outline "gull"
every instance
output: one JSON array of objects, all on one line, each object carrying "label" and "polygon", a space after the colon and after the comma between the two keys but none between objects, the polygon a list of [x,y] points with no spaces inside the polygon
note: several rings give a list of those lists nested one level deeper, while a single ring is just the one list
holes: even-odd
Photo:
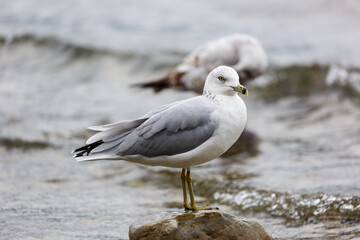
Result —
[{"label": "gull", "polygon": [[[182,90],[191,90],[201,94],[207,74],[214,68],[220,65],[225,65],[230,66],[236,70],[240,77],[240,81],[244,84],[264,73],[268,66],[267,56],[259,41],[255,38],[246,34],[234,34],[207,42],[196,49],[184,58],[182,62],[160,79],[138,84],[136,85],[145,88],[151,88],[156,92],[160,91],[167,88],[174,88]],[[256,133],[246,128],[243,133],[235,143],[224,155],[233,155],[243,152],[247,152],[251,154],[256,154],[261,140]]]},{"label": "gull", "polygon": [[[247,119],[247,110],[245,104],[238,93],[248,95],[248,89],[239,83],[239,76],[235,70],[226,66],[219,66],[209,73],[206,80],[202,95],[158,107],[139,118],[101,126],[94,126],[88,128],[97,132],[86,141],[86,145],[73,151],[76,161],[111,160],[121,160],[153,166],[161,166],[175,168],[182,168],[181,177],[183,193],[183,204],[185,209],[195,211],[214,208],[206,206],[196,206],[194,197],[190,167],[208,162],[220,156],[232,146],[244,129]],[[187,189],[189,193],[190,203],[188,202]]]},{"label": "gull", "polygon": [[156,91],[160,91],[165,88],[174,87],[188,90],[192,90],[201,93],[208,73],[217,66],[224,65],[232,67],[238,74],[242,83],[246,83],[247,81],[255,78],[263,73],[266,69],[268,65],[267,57],[263,48],[257,39],[249,35],[243,34],[234,34],[222,38],[210,41],[204,44],[196,49],[184,58],[182,62],[173,69],[164,77],[150,82],[138,84],[141,87],[148,87],[152,88]]}]

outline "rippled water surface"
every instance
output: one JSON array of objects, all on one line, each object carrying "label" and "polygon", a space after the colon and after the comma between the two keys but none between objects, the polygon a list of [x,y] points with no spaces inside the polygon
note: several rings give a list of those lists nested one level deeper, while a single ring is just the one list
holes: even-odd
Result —
[{"label": "rippled water surface", "polygon": [[[245,99],[249,111],[248,127],[259,135],[262,140],[258,154],[245,154],[218,159],[192,169],[197,200],[219,206],[223,210],[244,218],[255,218],[275,237],[281,239],[360,239],[360,160],[360,98],[356,89],[359,58],[357,43],[360,37],[354,27],[359,21],[359,4],[355,1],[310,1],[291,7],[279,1],[259,6],[243,1],[219,7],[217,3],[210,1],[208,11],[202,11],[202,3],[191,4],[186,1],[173,5],[152,1],[158,11],[146,11],[133,4],[120,8],[118,1],[106,2],[107,7],[99,6],[97,1],[81,2],[74,6],[70,1],[10,1],[0,11],[0,155],[0,239],[127,239],[128,228],[135,219],[156,212],[181,208],[180,170],[157,167],[152,168],[125,162],[105,162],[75,163],[69,152],[84,143],[84,139],[91,134],[84,127],[140,116],[159,105],[195,96],[195,93],[170,90],[155,94],[151,91],[134,88],[131,84],[162,76],[190,50],[206,40],[234,32],[245,32],[256,35],[264,45],[273,64],[267,75],[249,85],[250,96]],[[340,64],[353,76],[350,86],[344,83],[328,86],[326,79],[330,67],[327,63]],[[192,22],[197,10],[201,20],[196,24]],[[296,64],[306,62],[323,64],[306,66]],[[196,12],[186,11],[190,5]],[[329,50],[334,46],[340,46],[335,51]],[[229,23],[239,22],[237,28]],[[333,36],[331,29],[340,33]],[[285,14],[269,17],[280,12]],[[297,31],[290,29],[298,25]],[[188,14],[177,15],[178,11]]]}]

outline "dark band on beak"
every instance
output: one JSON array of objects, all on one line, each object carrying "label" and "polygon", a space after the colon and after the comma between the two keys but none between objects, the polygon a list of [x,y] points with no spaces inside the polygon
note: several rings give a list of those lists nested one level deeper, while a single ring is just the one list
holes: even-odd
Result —
[{"label": "dark band on beak", "polygon": [[247,88],[245,87],[243,87],[242,91],[243,92],[241,93],[245,95],[247,92]]},{"label": "dark band on beak", "polygon": [[248,94],[248,92],[247,88],[241,85],[240,85],[236,87],[231,87],[235,90],[233,91],[239,92],[247,96]]}]

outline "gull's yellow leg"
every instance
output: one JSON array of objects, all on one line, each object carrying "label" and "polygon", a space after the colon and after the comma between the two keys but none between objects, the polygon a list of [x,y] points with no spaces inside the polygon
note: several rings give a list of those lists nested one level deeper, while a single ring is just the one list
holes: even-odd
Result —
[{"label": "gull's yellow leg", "polygon": [[183,168],[181,174],[182,185],[183,191],[183,203],[185,210],[190,209],[190,206],[187,200],[187,196],[186,183],[185,184],[186,180],[186,172],[185,168]]},{"label": "gull's yellow leg", "polygon": [[[193,191],[192,181],[190,169],[189,167],[187,170],[186,177],[186,179],[189,191],[190,199],[190,208],[186,208],[189,210],[195,211],[204,210],[219,209],[215,207],[215,208],[207,206],[196,206]],[[184,172],[184,169],[183,170]]]}]

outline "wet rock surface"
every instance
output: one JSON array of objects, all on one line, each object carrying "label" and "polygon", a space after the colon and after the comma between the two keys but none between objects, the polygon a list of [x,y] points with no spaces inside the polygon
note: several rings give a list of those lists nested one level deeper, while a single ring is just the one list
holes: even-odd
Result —
[{"label": "wet rock surface", "polygon": [[208,210],[210,211],[190,212],[183,212],[179,211],[173,212],[166,212],[156,213],[134,222],[129,229],[129,236],[130,240],[147,239],[220,239],[256,240],[269,240],[273,239],[258,222],[250,220],[239,220],[234,216],[218,210]]}]

